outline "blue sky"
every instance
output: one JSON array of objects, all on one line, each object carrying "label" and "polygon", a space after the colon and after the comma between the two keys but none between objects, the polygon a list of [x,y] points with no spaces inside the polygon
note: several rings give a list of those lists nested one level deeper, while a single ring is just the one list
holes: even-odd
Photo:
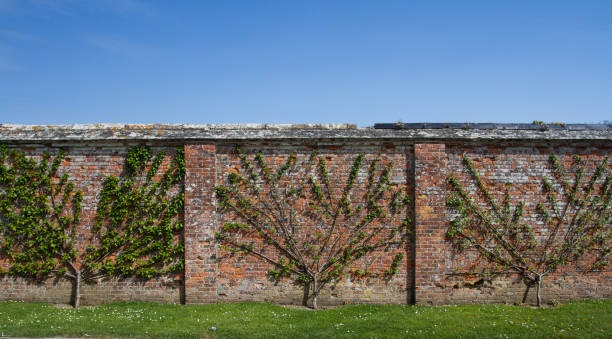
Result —
[{"label": "blue sky", "polygon": [[253,1],[35,0],[0,0],[0,123],[51,124],[112,122],[148,123],[354,123],[365,127],[377,122],[529,122],[536,120],[551,122],[598,122],[612,119],[612,1],[405,1],[312,0],[304,1]]}]

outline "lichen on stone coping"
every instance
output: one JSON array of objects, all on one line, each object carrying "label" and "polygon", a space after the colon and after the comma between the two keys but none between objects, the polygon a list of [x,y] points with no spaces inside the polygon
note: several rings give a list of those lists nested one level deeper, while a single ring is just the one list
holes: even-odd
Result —
[{"label": "lichen on stone coping", "polygon": [[84,130],[123,129],[132,130],[169,129],[173,130],[182,129],[221,130],[234,130],[238,129],[261,130],[298,130],[302,129],[311,130],[336,130],[357,129],[357,125],[348,123],[338,124],[257,124],[253,123],[237,124],[135,124],[113,123],[97,123],[95,124],[80,124],[58,125],[33,125],[11,124],[0,124],[0,130],[12,130],[16,131],[23,130]]},{"label": "lichen on stone coping", "polygon": [[201,139],[210,140],[263,139],[395,139],[418,140],[593,140],[612,141],[612,128],[591,128],[587,125],[581,129],[563,128],[551,128],[527,129],[490,126],[495,124],[450,124],[443,125],[427,123],[410,124],[401,128],[389,128],[359,127],[353,124],[137,124],[106,123],[102,124],[38,125],[0,124],[0,140],[9,141],[95,140],[196,140]]}]

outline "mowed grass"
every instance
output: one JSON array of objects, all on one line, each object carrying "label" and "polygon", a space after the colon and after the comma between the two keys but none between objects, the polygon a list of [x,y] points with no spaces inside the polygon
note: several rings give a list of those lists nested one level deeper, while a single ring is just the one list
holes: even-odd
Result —
[{"label": "mowed grass", "polygon": [[51,305],[34,303],[0,302],[0,332],[2,336],[37,337],[41,336],[118,337],[156,337],[253,338],[333,338],[342,337],[369,338],[418,337],[433,338],[437,337],[468,338],[474,337],[521,338],[537,337],[560,338],[566,337],[585,338],[612,338],[612,300],[588,300],[563,305],[559,307],[538,309],[522,306],[498,305],[428,306],[378,305],[354,305],[318,311],[292,308],[262,303],[247,303],[204,305],[172,305],[149,303],[116,303],[79,309],[57,308]]}]

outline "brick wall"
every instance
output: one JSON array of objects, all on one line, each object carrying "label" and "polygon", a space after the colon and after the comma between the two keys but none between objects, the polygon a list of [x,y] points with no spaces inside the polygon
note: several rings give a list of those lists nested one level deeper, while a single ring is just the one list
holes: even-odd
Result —
[{"label": "brick wall", "polygon": [[216,249],[214,235],[217,225],[214,190],[216,175],[216,148],[214,143],[206,142],[201,143],[197,142],[185,144],[186,177],[185,185],[185,303],[211,303],[217,301],[217,270]]},{"label": "brick wall", "polygon": [[[83,217],[78,231],[82,249],[92,224],[101,185],[107,175],[119,175],[123,170],[124,157],[128,149],[134,145],[147,144],[155,151],[164,150],[171,154],[177,147],[184,147],[186,164],[185,193],[185,275],[147,281],[111,280],[83,286],[82,301],[85,305],[120,300],[142,300],[168,302],[207,303],[221,301],[267,301],[283,303],[301,303],[303,291],[288,279],[275,284],[267,274],[272,266],[250,255],[229,255],[218,247],[213,236],[228,218],[218,210],[214,195],[214,186],[226,184],[228,172],[239,168],[239,161],[233,150],[237,143],[249,157],[260,151],[272,164],[280,164],[292,152],[305,159],[314,149],[327,159],[335,183],[341,188],[356,156],[362,152],[369,159],[382,156],[395,162],[392,181],[405,187],[413,198],[413,238],[402,247],[405,254],[397,274],[389,281],[376,278],[354,279],[348,276],[326,289],[320,297],[320,304],[338,304],[351,302],[442,304],[479,302],[512,302],[521,300],[526,290],[524,284],[514,276],[485,280],[461,280],[452,274],[471,262],[470,254],[456,255],[445,240],[445,232],[451,216],[445,205],[450,190],[446,178],[453,172],[471,191],[475,191],[461,162],[461,155],[468,155],[486,182],[497,188],[510,181],[515,187],[514,194],[526,201],[527,216],[534,218],[533,209],[538,198],[539,179],[550,172],[547,162],[550,153],[558,154],[563,162],[568,162],[575,153],[590,161],[600,159],[612,150],[610,140],[548,141],[469,140],[465,141],[439,139],[433,140],[370,138],[333,139],[314,136],[298,139],[264,139],[191,141],[178,139],[155,141],[50,141],[9,144],[37,157],[45,150],[66,149],[66,158],[60,167],[83,192]],[[612,298],[612,275],[611,271],[583,274],[568,268],[545,280],[543,288],[544,302],[554,299],[559,301],[585,297]],[[3,276],[0,280],[0,300],[21,300],[66,303],[70,300],[70,282],[61,280],[38,284]],[[375,259],[359,261],[355,267],[387,267],[395,253],[380,253]]]},{"label": "brick wall", "polygon": [[[594,164],[599,164],[604,157],[610,154],[610,148],[607,144],[578,142],[567,143],[551,142],[538,144],[521,142],[472,142],[470,143],[450,143],[446,145],[447,171],[454,174],[468,192],[472,193],[478,203],[486,209],[487,205],[463,163],[462,158],[467,157],[471,159],[482,180],[499,203],[503,202],[503,193],[508,183],[512,204],[521,201],[525,203],[523,220],[533,225],[536,235],[544,231],[545,224],[536,210],[537,202],[544,202],[542,187],[542,179],[547,177],[560,192],[559,184],[554,178],[549,158],[553,153],[565,168],[569,179],[574,155],[580,156],[586,165],[582,182],[587,181],[595,170]],[[439,258],[445,263],[440,267],[444,277],[435,291],[437,303],[506,302],[521,302],[527,292],[527,301],[533,303],[536,296],[535,287],[528,290],[519,275],[499,276],[488,279],[482,279],[478,277],[464,278],[454,274],[458,272],[466,272],[477,260],[477,254],[472,252],[458,253],[446,243],[441,243]],[[572,266],[560,268],[557,273],[545,277],[542,284],[542,301],[547,302],[553,300],[562,301],[574,299],[612,297],[612,273],[609,268],[602,272],[588,272],[589,257]],[[560,209],[564,202],[559,195]],[[451,218],[450,213],[445,220],[449,222]]]},{"label": "brick wall", "polygon": [[[76,245],[79,253],[83,253],[90,235],[90,231],[94,222],[99,195],[103,183],[108,175],[119,176],[123,173],[126,153],[132,147],[139,145],[149,145],[154,154],[162,150],[168,155],[160,167],[160,174],[170,165],[170,161],[177,147],[182,147],[182,143],[167,143],[163,145],[158,143],[126,142],[121,143],[115,142],[63,143],[55,143],[16,145],[28,155],[40,158],[44,152],[55,153],[61,148],[66,154],[57,175],[68,174],[68,180],[74,182],[75,188],[83,191],[81,221],[78,227]],[[116,301],[139,300],[177,303],[181,301],[183,290],[182,275],[144,281],[136,279],[119,279],[103,280],[96,284],[83,284],[81,302],[85,305]],[[39,301],[58,303],[70,303],[72,285],[71,281],[61,279],[57,281],[51,279],[41,284],[18,278],[2,277],[0,281],[0,300],[16,300]]]},{"label": "brick wall", "polygon": [[[331,142],[294,143],[282,142],[246,142],[238,143],[243,152],[251,158],[257,153],[262,153],[266,162],[277,168],[293,153],[302,164],[314,150],[321,156],[326,159],[333,188],[338,194],[342,192],[355,159],[363,152],[366,164],[374,158],[393,162],[394,166],[391,175],[391,182],[402,186],[410,192],[412,184],[408,174],[411,169],[412,159],[412,148],[401,143],[385,142]],[[394,256],[400,251],[405,254],[397,274],[390,280],[379,278],[360,278],[348,275],[341,280],[325,289],[319,299],[320,304],[335,304],[361,302],[382,303],[406,303],[412,296],[412,274],[411,265],[412,248],[407,242],[398,251],[379,251],[367,258],[363,258],[354,264],[353,269],[369,270],[374,273],[380,273],[389,267]],[[243,301],[250,300],[292,303],[301,303],[304,291],[291,280],[286,279],[275,283],[267,273],[274,267],[251,255],[231,254],[225,251],[218,251],[217,292],[220,301]],[[236,171],[240,166],[240,160],[234,150],[236,143],[218,143],[217,148],[216,185],[227,185],[227,176],[230,171]],[[367,177],[367,167],[364,165],[358,176],[357,184],[353,190],[359,196],[359,189],[363,190]],[[228,219],[220,214],[217,227],[222,226]],[[394,219],[392,224],[401,225],[402,219]],[[304,180],[307,178],[298,176],[296,180]],[[306,227],[314,227],[311,225],[302,225]]]},{"label": "brick wall", "polygon": [[415,275],[415,303],[437,303],[438,295],[437,290],[444,278],[444,262],[443,258],[444,248],[446,195],[447,159],[445,151],[445,145],[441,143],[429,144],[419,144],[414,145],[415,179]]}]

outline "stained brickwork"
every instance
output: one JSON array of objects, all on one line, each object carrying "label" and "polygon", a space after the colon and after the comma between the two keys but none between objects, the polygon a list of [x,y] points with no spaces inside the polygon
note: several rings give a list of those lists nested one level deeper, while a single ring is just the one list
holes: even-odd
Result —
[{"label": "stained brickwork", "polygon": [[216,172],[216,148],[213,142],[195,142],[185,144],[186,179],[185,184],[185,303],[209,303],[217,301],[217,270],[216,249],[214,235],[217,225],[214,191]]},{"label": "stained brickwork", "polygon": [[440,143],[430,144],[422,144],[418,143],[414,145],[415,179],[415,301],[420,304],[427,303],[436,303],[440,293],[436,292],[444,278],[444,263],[443,256],[445,245],[444,238],[446,227],[445,222],[446,178],[447,156],[445,152],[445,144]]},{"label": "stained brickwork", "polygon": [[[101,185],[108,174],[121,175],[127,151],[132,146],[146,144],[154,151],[163,150],[171,155],[177,147],[184,147],[186,164],[184,221],[185,259],[185,275],[147,281],[127,280],[110,280],[82,286],[83,304],[94,304],[118,300],[143,300],[164,302],[208,303],[220,301],[266,301],[282,303],[301,303],[302,289],[287,279],[275,284],[268,276],[271,265],[249,255],[231,255],[218,247],[214,235],[229,217],[217,209],[213,187],[226,184],[228,172],[239,170],[239,161],[233,147],[238,144],[249,157],[260,152],[268,162],[277,166],[292,152],[303,159],[316,150],[327,160],[336,185],[342,188],[355,157],[362,152],[370,160],[381,156],[395,163],[391,181],[404,186],[412,197],[413,238],[400,249],[406,253],[395,276],[389,282],[378,278],[357,279],[348,276],[325,289],[319,299],[321,304],[338,304],[355,302],[441,304],[520,301],[526,290],[523,282],[514,276],[491,279],[459,279],[456,272],[472,264],[473,255],[455,253],[444,237],[452,213],[445,205],[450,192],[447,178],[452,172],[472,192],[477,192],[461,162],[462,155],[469,156],[486,183],[492,187],[502,187],[507,181],[513,184],[513,198],[525,200],[526,216],[537,222],[534,207],[540,197],[541,176],[550,174],[548,158],[552,152],[568,167],[573,155],[580,155],[586,160],[599,160],[612,151],[612,132],[607,130],[588,131],[556,130],[537,131],[448,129],[376,130],[350,126],[223,126],[187,126],[182,129],[176,126],[157,125],[129,127],[121,126],[44,128],[0,126],[0,139],[34,156],[61,148],[67,152],[61,168],[83,193],[83,213],[78,235],[80,249],[84,248],[94,218]],[[612,297],[612,274],[610,270],[586,273],[567,268],[543,281],[543,301]],[[21,300],[66,303],[70,300],[70,282],[61,279],[38,284],[3,276],[0,280],[0,300]],[[378,269],[390,265],[394,251],[356,263],[358,268]],[[361,180],[368,174],[360,172]]]}]

